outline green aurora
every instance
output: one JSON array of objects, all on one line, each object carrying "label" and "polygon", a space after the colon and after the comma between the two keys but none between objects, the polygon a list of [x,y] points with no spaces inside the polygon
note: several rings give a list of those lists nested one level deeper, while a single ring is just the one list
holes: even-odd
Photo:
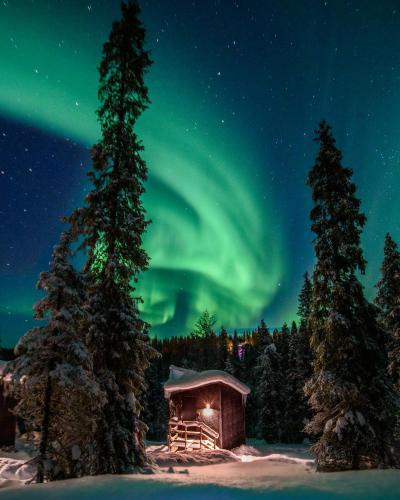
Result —
[{"label": "green aurora", "polygon": [[[285,256],[280,241],[278,220],[270,216],[274,196],[245,173],[260,160],[252,154],[244,136],[232,126],[225,127],[212,110],[196,104],[196,97],[190,94],[191,83],[177,70],[164,82],[168,70],[154,52],[155,65],[148,79],[153,104],[141,119],[138,132],[143,141],[150,175],[144,202],[152,223],[145,240],[145,246],[151,258],[150,270],[141,277],[138,289],[144,300],[144,318],[152,324],[156,331],[171,321],[174,328],[184,328],[187,333],[203,309],[218,312],[218,322],[231,326],[245,326],[256,322],[274,295],[281,279]],[[95,142],[99,133],[95,115],[97,83],[96,64],[100,57],[100,49],[109,25],[107,17],[118,16],[118,9],[104,8],[95,25],[90,25],[90,16],[69,8],[68,3],[62,5],[38,3],[27,14],[20,1],[2,9],[0,18],[2,73],[8,77],[0,79],[0,113],[23,122],[27,122],[54,134],[67,137],[88,146]],[[26,303],[10,301],[8,310],[14,313],[26,313]],[[177,308],[184,308],[184,320],[174,324]],[[180,87],[185,89],[183,93],[175,91]]]},{"label": "green aurora", "polygon": [[[310,191],[304,182],[315,158],[314,129],[322,118],[329,120],[344,156],[344,164],[352,167],[363,209],[368,219],[362,241],[369,267],[363,281],[368,297],[372,299],[382,257],[384,234],[388,231],[400,243],[400,46],[398,1],[372,2],[339,0],[332,2],[277,0],[141,0],[148,43],[154,62],[147,79],[152,104],[139,120],[137,132],[143,142],[150,175],[144,202],[152,222],[144,244],[151,258],[150,269],[140,277],[139,291],[144,300],[144,316],[152,325],[152,334],[168,336],[188,333],[204,308],[217,313],[218,323],[230,328],[253,328],[263,316],[269,325],[276,326],[296,318],[296,303],[304,272],[313,268],[312,236],[308,214],[311,206]],[[97,105],[97,65],[113,19],[119,18],[119,0],[5,0],[0,5],[0,332],[6,344],[13,344],[32,323],[32,305],[38,298],[34,285],[39,272],[45,269],[61,228],[58,218],[84,202],[89,149],[99,136],[95,112]]]}]

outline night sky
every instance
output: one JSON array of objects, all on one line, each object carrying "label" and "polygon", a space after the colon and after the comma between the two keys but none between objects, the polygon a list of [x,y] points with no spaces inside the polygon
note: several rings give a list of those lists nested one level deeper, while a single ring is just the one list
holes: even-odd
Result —
[{"label": "night sky", "polygon": [[[151,259],[150,270],[141,276],[139,290],[145,301],[143,315],[153,326],[152,333],[167,336],[188,333],[204,308],[217,314],[218,323],[230,328],[254,327],[262,317],[273,327],[295,318],[302,273],[313,268],[312,236],[308,216],[311,205],[310,191],[304,182],[317,152],[312,133],[323,117],[331,123],[346,166],[351,166],[368,221],[362,238],[368,265],[364,282],[368,296],[372,298],[382,256],[384,234],[389,230],[399,242],[400,174],[400,7],[398,1],[238,0],[142,0],[142,19],[147,29],[147,45],[155,62],[147,78],[152,104],[138,122],[138,133],[143,141],[150,175],[144,203],[153,222],[144,241]],[[82,205],[88,186],[85,174],[90,165],[89,149],[99,136],[95,113],[97,106],[97,66],[113,20],[119,17],[119,1],[39,0],[1,0],[0,7],[0,332],[4,344],[11,345],[32,325],[32,306],[39,296],[35,289],[38,273],[48,268],[49,257],[62,227],[59,217]]]}]

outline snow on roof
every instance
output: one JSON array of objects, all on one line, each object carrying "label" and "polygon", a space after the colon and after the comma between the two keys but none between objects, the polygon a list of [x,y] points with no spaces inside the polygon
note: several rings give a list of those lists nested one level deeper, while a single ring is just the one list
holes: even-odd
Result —
[{"label": "snow on roof", "polygon": [[169,399],[171,393],[184,390],[197,388],[212,383],[221,383],[229,386],[246,396],[250,393],[250,389],[244,384],[227,372],[218,370],[210,370],[199,372],[178,367],[171,365],[169,379],[164,384],[165,397]]}]

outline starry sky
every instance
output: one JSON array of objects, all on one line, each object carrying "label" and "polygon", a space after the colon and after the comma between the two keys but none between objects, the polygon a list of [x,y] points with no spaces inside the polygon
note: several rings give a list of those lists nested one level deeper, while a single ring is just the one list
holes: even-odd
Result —
[{"label": "starry sky", "polygon": [[[304,180],[317,152],[312,133],[323,117],[331,123],[346,165],[351,166],[368,221],[362,239],[369,268],[363,280],[368,297],[372,298],[382,256],[384,234],[388,231],[399,241],[400,175],[400,8],[397,0],[368,1],[270,0],[141,0],[142,17],[154,63],[147,78],[152,104],[139,121],[137,131],[143,142],[150,175],[144,202],[152,222],[144,242],[151,259],[150,269],[140,277],[139,291],[144,300],[143,317],[153,325],[151,334],[165,336],[186,334],[204,308],[217,315],[218,323],[230,328],[253,328],[262,317],[273,326],[296,318],[297,299],[304,271],[312,269],[314,260],[309,220],[311,197]],[[97,103],[97,66],[113,20],[119,18],[119,2],[111,0],[1,0],[0,7],[0,333],[4,344],[11,345],[32,325],[32,304],[40,297],[34,286],[39,272],[48,268],[49,259],[62,227],[60,217],[82,203],[88,188],[85,173],[90,165],[89,148],[100,136],[95,114]]]}]

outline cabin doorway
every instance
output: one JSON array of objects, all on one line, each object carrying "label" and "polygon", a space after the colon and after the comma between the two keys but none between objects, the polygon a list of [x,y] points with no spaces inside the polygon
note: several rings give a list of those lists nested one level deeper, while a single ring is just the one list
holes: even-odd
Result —
[{"label": "cabin doorway", "polygon": [[184,421],[192,421],[196,420],[196,398],[194,397],[187,396],[183,396],[182,401],[182,406],[181,419]]}]

